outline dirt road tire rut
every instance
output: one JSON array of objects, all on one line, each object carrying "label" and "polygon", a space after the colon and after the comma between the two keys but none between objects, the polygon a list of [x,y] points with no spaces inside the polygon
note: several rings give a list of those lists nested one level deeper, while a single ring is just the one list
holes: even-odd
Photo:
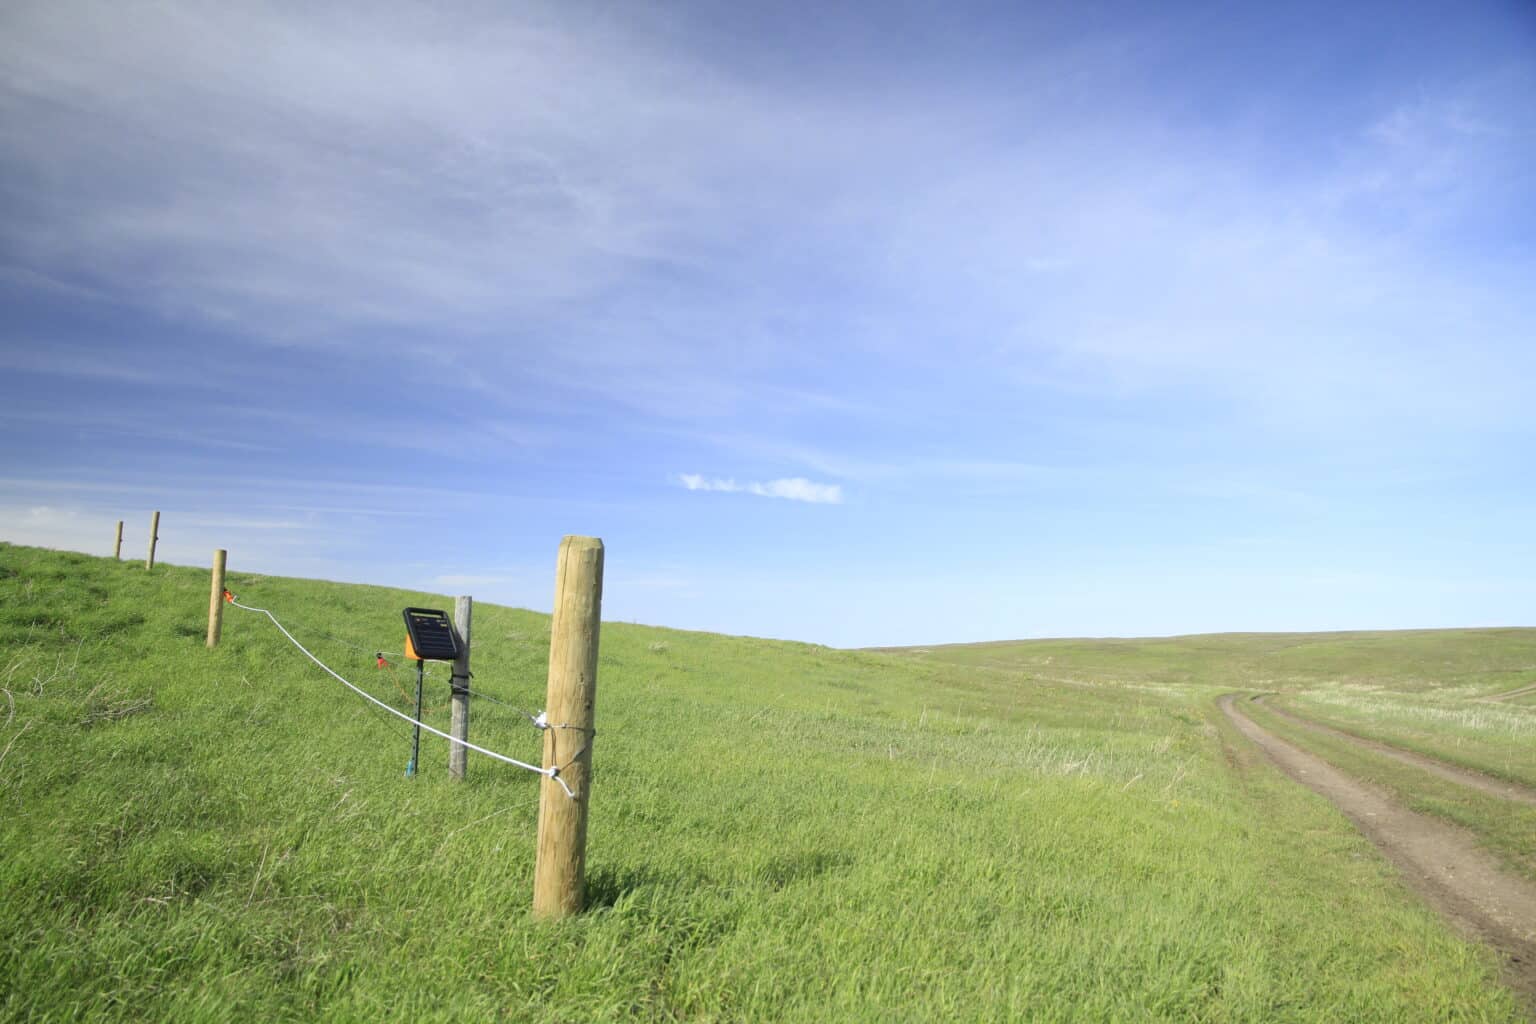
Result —
[{"label": "dirt road tire rut", "polygon": [[1480,849],[1469,832],[1408,810],[1375,787],[1360,782],[1300,748],[1266,731],[1242,712],[1238,698],[1230,695],[1220,698],[1218,705],[1236,729],[1261,749],[1285,774],[1328,799],[1397,867],[1408,884],[1465,935],[1494,947],[1504,959],[1506,981],[1520,991],[1531,1006],[1536,1006],[1536,885],[1504,871],[1491,855]]},{"label": "dirt road tire rut", "polygon": [[1372,751],[1466,787],[1497,797],[1529,806],[1536,806],[1536,792],[1526,787],[1380,742],[1355,735],[1344,730],[1305,718],[1262,698],[1254,698],[1270,713],[1302,728],[1339,738],[1356,746]]}]

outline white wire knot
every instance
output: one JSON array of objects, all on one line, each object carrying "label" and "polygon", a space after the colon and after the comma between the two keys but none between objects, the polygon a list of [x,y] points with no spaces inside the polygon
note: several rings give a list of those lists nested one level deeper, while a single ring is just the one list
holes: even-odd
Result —
[{"label": "white wire knot", "polygon": [[542,731],[551,728],[547,718],[547,712],[542,710],[531,720],[534,727]]},{"label": "white wire knot", "polygon": [[557,783],[566,794],[568,798],[575,799],[575,794],[560,775],[560,769],[557,765],[541,770],[548,778]]}]

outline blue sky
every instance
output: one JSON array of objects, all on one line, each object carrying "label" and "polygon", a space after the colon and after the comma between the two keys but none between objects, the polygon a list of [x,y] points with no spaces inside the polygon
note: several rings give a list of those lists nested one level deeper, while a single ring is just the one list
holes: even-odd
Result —
[{"label": "blue sky", "polygon": [[607,618],[853,646],[1071,635],[1533,624],[1536,606],[1536,11],[1528,3],[851,5],[830,11],[740,4],[160,4],[13,2],[0,16],[0,538],[107,554],[117,518],[138,556],[151,508],[163,509],[162,558],[194,565],[226,546],[234,569],[385,583],[547,609],[559,536],[593,533],[608,544]]}]

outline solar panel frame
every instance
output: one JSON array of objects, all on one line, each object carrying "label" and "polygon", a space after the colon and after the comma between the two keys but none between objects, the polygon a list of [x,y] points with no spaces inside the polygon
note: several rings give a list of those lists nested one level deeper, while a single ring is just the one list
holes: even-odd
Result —
[{"label": "solar panel frame", "polygon": [[411,648],[420,660],[453,661],[459,657],[460,651],[457,634],[447,613],[438,609],[408,607],[402,612]]}]

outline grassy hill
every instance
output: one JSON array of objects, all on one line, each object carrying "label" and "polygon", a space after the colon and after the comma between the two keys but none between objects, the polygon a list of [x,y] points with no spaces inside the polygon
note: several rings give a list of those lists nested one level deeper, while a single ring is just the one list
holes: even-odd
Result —
[{"label": "grassy hill", "polygon": [[1143,639],[1078,639],[1014,641],[887,650],[960,665],[1004,670],[1065,681],[1143,684],[1202,684],[1228,688],[1305,688],[1337,682],[1397,692],[1464,696],[1496,693],[1536,682],[1536,628],[1378,631],[1374,632],[1223,634]]},{"label": "grassy hill", "polygon": [[[1536,631],[1123,642],[1071,641],[866,653],[609,623],[603,627],[588,865],[592,910],[557,926],[529,920],[537,778],[472,756],[466,784],[447,781],[445,745],[426,737],[420,776],[407,781],[408,731],[318,671],[262,617],[229,610],[220,649],[203,649],[208,573],[0,545],[0,994],[0,1018],[19,1019],[790,1020],[1486,1021],[1520,1019],[1487,954],[1459,940],[1403,892],[1369,845],[1326,805],[1280,777],[1225,728],[1210,699],[1223,690],[1305,681],[1308,692],[1434,701],[1438,685],[1511,689],[1529,676]],[[233,573],[230,586],[245,602],[268,608],[336,671],[404,709],[410,677],[374,667],[373,650],[398,650],[402,606],[448,604],[433,595]],[[526,610],[476,606],[475,685],[485,693],[536,711],[543,692],[549,620]],[[512,707],[476,700],[470,738],[497,750],[536,759],[539,739]],[[429,680],[429,723],[446,721],[446,679]]]}]

